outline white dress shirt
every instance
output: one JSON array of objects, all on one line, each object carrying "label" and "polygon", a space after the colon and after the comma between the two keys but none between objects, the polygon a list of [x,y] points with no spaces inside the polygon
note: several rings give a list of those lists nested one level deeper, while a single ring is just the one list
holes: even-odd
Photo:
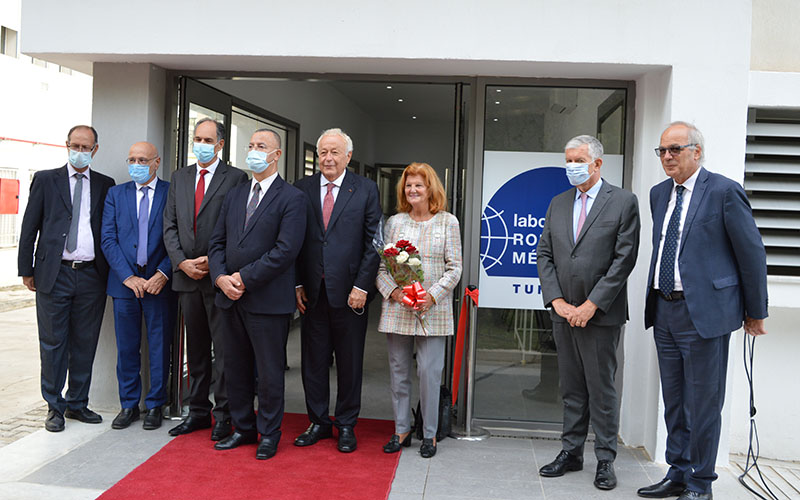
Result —
[{"label": "white dress shirt", "polygon": [[196,166],[195,191],[201,176],[200,171],[204,169],[208,171],[204,177],[205,184],[204,185],[204,193],[206,192],[210,184],[211,180],[218,165],[220,161],[218,155],[212,164],[207,167],[201,167],[198,162]]},{"label": "white dress shirt", "polygon": [[[573,207],[573,241],[577,240],[577,227],[580,216],[582,203],[580,199],[581,191],[576,188],[575,200]],[[587,191],[586,212],[587,217],[603,183],[602,177],[598,182]]]},{"label": "white dress shirt", "polygon": [[[324,175],[320,174],[320,197],[321,207],[324,206],[324,199],[327,193],[327,185],[330,181]],[[333,182],[335,186],[332,190],[332,195],[335,203],[344,178],[347,172],[346,168],[341,175],[336,179]]]},{"label": "white dress shirt", "polygon": [[262,200],[265,194],[272,184],[277,177],[278,174],[277,171],[261,181],[257,181],[254,176],[251,180],[251,184],[250,193],[247,199],[248,206],[253,196],[253,189],[257,182],[261,187],[258,203]]},{"label": "white dress shirt", "polygon": [[[696,181],[700,171],[699,167],[682,185],[685,189],[683,195],[677,243],[678,251],[675,252],[674,272],[675,282],[674,291],[683,291],[681,276],[679,271],[678,260],[679,252],[684,224]],[[673,181],[673,186],[661,230],[658,253],[656,261],[653,282],[653,287],[658,289],[660,265],[663,248],[669,221],[676,205],[676,188],[679,184]]]},{"label": "white dress shirt", "polygon": [[[91,200],[90,175],[90,167],[83,171],[80,213],[78,226],[77,245],[75,251],[69,252],[66,248],[66,239],[62,258],[63,260],[76,261],[91,261],[95,259],[95,248],[93,234],[91,226]],[[75,187],[77,179],[74,175],[78,173],[70,163],[67,163],[67,171],[69,177],[70,195],[70,200],[73,199]]]}]

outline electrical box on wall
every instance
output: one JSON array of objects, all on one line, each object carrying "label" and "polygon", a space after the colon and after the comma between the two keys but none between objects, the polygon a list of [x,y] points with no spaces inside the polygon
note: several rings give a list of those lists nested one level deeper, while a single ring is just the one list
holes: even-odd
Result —
[{"label": "electrical box on wall", "polygon": [[10,179],[0,178],[0,214],[18,214],[19,210],[19,192],[20,182],[16,179]]}]

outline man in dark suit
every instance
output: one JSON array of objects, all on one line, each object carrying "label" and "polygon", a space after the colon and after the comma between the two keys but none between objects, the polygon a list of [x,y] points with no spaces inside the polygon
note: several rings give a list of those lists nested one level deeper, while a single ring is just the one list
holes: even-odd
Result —
[{"label": "man in dark suit", "polygon": [[[210,273],[218,290],[216,303],[221,309],[227,327],[224,339],[227,361],[225,367],[231,414],[236,431],[215,445],[215,449],[224,450],[255,442],[259,433],[262,439],[256,451],[256,459],[268,459],[275,455],[281,435],[280,428],[284,410],[284,378],[286,345],[290,320],[294,310],[295,262],[303,241],[306,219],[305,201],[301,192],[284,181],[278,174],[277,162],[282,153],[278,134],[268,129],[260,129],[252,134],[247,162],[253,173],[252,181],[232,189],[226,198],[209,246]],[[253,393],[258,395],[258,416],[254,416]],[[258,386],[254,387],[257,372]]]},{"label": "man in dark suit", "polygon": [[744,325],[745,332],[752,335],[766,334],[764,320],[767,316],[767,274],[765,250],[744,190],[738,183],[703,168],[704,141],[699,129],[685,122],[674,122],[663,133],[656,152],[669,179],[654,186],[650,192],[650,206],[653,217],[653,251],[650,263],[645,314],[645,328],[653,327],[658,356],[667,432],[666,462],[671,466],[663,481],[637,490],[640,497],[659,498],[680,495],[680,500],[712,498],[711,482],[717,478],[714,469],[718,449],[727,370],[730,333]]},{"label": "man in dark suit", "polygon": [[296,299],[298,309],[303,314],[301,330],[302,354],[302,375],[310,426],[294,441],[297,446],[313,446],[319,439],[332,437],[332,425],[329,416],[329,371],[331,356],[335,353],[337,376],[337,397],[333,424],[339,429],[338,448],[341,452],[353,452],[357,445],[354,428],[360,411],[364,346],[367,323],[367,303],[374,295],[379,256],[372,246],[372,240],[382,216],[377,186],[373,181],[346,170],[353,151],[352,139],[339,129],[324,131],[316,143],[321,173],[297,181],[295,185],[305,193],[307,200],[307,221],[305,241],[298,263]]},{"label": "man in dark suit", "polygon": [[169,184],[156,176],[161,160],[154,145],[146,142],[137,142],[130,148],[127,160],[131,181],[110,189],[105,201],[102,230],[102,248],[110,267],[107,292],[113,299],[115,327],[118,354],[117,371],[121,410],[112,423],[113,429],[123,429],[139,418],[139,404],[141,396],[140,360],[142,315],[145,320],[149,358],[149,376],[150,388],[145,399],[147,411],[142,428],[149,430],[160,428],[162,419],[161,408],[166,401],[170,351],[177,305],[174,292],[165,286],[172,275],[172,270],[163,241],[163,215]]},{"label": "man in dark suit", "polygon": [[164,217],[164,242],[173,268],[172,289],[177,292],[186,329],[186,349],[189,379],[189,413],[182,423],[170,430],[169,434],[175,436],[211,427],[212,404],[209,399],[212,383],[215,382],[213,392],[214,401],[213,412],[215,422],[210,439],[218,441],[231,433],[230,415],[224,373],[224,344],[221,340],[225,326],[214,303],[215,294],[213,284],[208,276],[208,242],[217,220],[224,198],[233,187],[247,181],[247,174],[221,161],[217,155],[223,149],[225,133],[224,125],[210,119],[202,119],[195,125],[193,150],[198,163],[178,170],[172,175]]},{"label": "man in dark suit", "polygon": [[583,451],[590,420],[595,434],[595,454],[598,460],[594,484],[598,489],[611,490],[617,483],[613,465],[617,449],[618,413],[618,395],[614,384],[617,365],[616,353],[622,327],[628,319],[627,280],[635,264],[638,250],[640,225],[637,200],[634,194],[612,185],[601,178],[603,145],[593,136],[581,135],[570,140],[565,147],[567,177],[575,187],[557,196],[550,203],[538,248],[538,267],[544,304],[551,308],[564,410],[562,441],[562,450],[554,461],[542,467],[539,472],[543,477],[558,477],[569,471],[580,471],[583,466]]},{"label": "man in dark suit", "polygon": [[[50,409],[44,426],[48,431],[55,432],[65,429],[64,417],[88,423],[101,423],[102,417],[87,408],[92,367],[106,301],[105,290],[108,268],[100,247],[102,213],[107,190],[115,184],[113,179],[88,168],[98,149],[97,132],[92,126],[79,125],[69,130],[67,142],[69,161],[65,166],[56,169],[39,171],[33,177],[29,199],[23,219],[19,243],[18,272],[28,289],[36,292],[37,318],[40,342],[42,394]],[[61,395],[68,375],[69,383],[66,398]]]}]

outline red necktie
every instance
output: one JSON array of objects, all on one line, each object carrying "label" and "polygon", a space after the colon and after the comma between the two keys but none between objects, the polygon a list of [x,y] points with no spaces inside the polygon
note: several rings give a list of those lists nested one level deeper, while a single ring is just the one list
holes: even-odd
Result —
[{"label": "red necktie", "polygon": [[332,191],[336,184],[328,182],[327,187],[327,192],[324,198],[322,210],[324,227],[326,231],[328,226],[330,220],[334,205],[334,199],[332,193]]},{"label": "red necktie", "polygon": [[196,235],[196,228],[197,218],[202,202],[205,192],[205,185],[204,176],[208,173],[208,169],[203,169],[199,171],[200,177],[196,187],[194,202],[194,231]]}]

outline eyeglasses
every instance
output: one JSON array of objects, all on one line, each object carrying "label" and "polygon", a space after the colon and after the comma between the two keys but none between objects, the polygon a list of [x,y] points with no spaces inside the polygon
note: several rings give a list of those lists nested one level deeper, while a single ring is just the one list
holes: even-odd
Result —
[{"label": "eyeglasses", "polygon": [[68,148],[71,150],[78,152],[89,152],[93,151],[96,145],[88,146],[84,146],[78,145],[68,144]]},{"label": "eyeglasses", "polygon": [[136,158],[130,157],[126,159],[126,163],[129,165],[136,164],[147,164],[159,157],[157,156],[149,159],[145,158]]},{"label": "eyeglasses", "polygon": [[684,145],[672,145],[668,147],[658,147],[654,149],[656,156],[660,158],[664,156],[668,150],[671,156],[676,156],[680,154],[683,149],[688,148],[692,148],[698,145],[697,143],[692,143]]}]

